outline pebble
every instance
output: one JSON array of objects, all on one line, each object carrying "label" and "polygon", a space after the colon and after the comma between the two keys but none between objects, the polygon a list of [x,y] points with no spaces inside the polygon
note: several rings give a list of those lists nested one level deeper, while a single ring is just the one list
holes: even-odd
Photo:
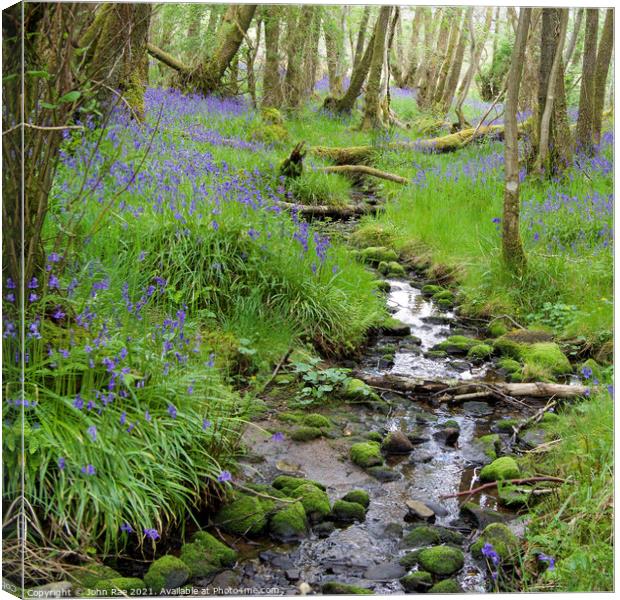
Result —
[{"label": "pebble", "polygon": [[434,521],[435,517],[435,513],[432,509],[422,502],[417,500],[412,500],[410,499],[405,502],[408,512],[407,517],[425,521],[429,522]]}]

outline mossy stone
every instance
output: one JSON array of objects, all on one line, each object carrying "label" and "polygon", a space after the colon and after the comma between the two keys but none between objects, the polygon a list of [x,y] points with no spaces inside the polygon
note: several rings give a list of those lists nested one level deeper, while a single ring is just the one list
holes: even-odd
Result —
[{"label": "mossy stone", "polygon": [[367,509],[370,503],[370,498],[369,493],[365,490],[359,489],[355,489],[347,493],[342,499],[347,502],[354,502],[361,505]]},{"label": "mossy stone", "polygon": [[248,535],[252,536],[259,535],[265,528],[267,524],[267,518],[265,514],[265,509],[257,497],[243,494],[240,494],[234,501],[220,509],[214,518],[215,525],[224,531],[228,533],[239,535]]},{"label": "mossy stone", "polygon": [[514,428],[521,422],[517,419],[513,418],[507,418],[505,419],[501,419],[495,422],[494,427],[499,431],[503,433],[512,433]]},{"label": "mossy stone", "polygon": [[494,460],[497,458],[497,454],[500,448],[500,438],[498,434],[488,434],[483,436],[478,439],[483,445],[483,450],[485,455],[490,458]]},{"label": "mossy stone", "polygon": [[435,302],[445,301],[451,304],[453,304],[455,300],[455,296],[451,291],[447,290],[441,290],[433,295],[432,298]]},{"label": "mossy stone", "polygon": [[440,426],[443,428],[456,429],[460,429],[459,423],[455,420],[454,419],[450,419],[440,424]]},{"label": "mossy stone", "polygon": [[406,547],[415,547],[430,546],[439,544],[441,541],[439,533],[434,527],[428,526],[419,526],[414,528],[405,535],[402,541],[402,545]]},{"label": "mossy stone", "polygon": [[381,279],[378,279],[373,282],[377,290],[384,292],[389,293],[391,289],[391,286],[389,282]]},{"label": "mossy stone", "polygon": [[422,294],[426,296],[432,296],[446,290],[442,286],[431,284],[426,284],[428,285],[424,285],[421,289]]},{"label": "mossy stone", "polygon": [[342,390],[342,395],[347,401],[362,402],[381,402],[380,397],[365,383],[361,379],[351,378],[346,380]]},{"label": "mossy stone", "polygon": [[189,567],[180,559],[171,555],[165,555],[152,563],[144,577],[144,583],[156,594],[163,590],[170,590],[178,587],[182,585],[189,579],[190,573]]},{"label": "mossy stone", "polygon": [[431,350],[438,351],[444,351],[449,354],[460,355],[466,355],[472,347],[479,345],[479,341],[462,335],[455,335],[449,337],[445,340],[434,346]]},{"label": "mossy stone", "polygon": [[304,426],[300,426],[293,430],[290,434],[290,438],[295,441],[309,441],[318,438],[322,436],[322,430],[316,427]]},{"label": "mossy stone", "polygon": [[89,588],[94,588],[99,581],[119,578],[123,577],[120,573],[112,568],[102,564],[96,563],[89,563],[91,564],[82,565],[75,568],[70,571],[71,579],[76,581],[76,587]]},{"label": "mossy stone", "polygon": [[364,506],[356,502],[352,502],[343,500],[337,500],[334,504],[332,510],[331,515],[334,520],[347,523],[358,521],[364,521],[366,510]]},{"label": "mossy stone", "polygon": [[508,331],[508,328],[502,321],[498,320],[493,322],[488,326],[487,331],[489,336],[495,338],[505,335]]},{"label": "mossy stone", "polygon": [[192,537],[192,542],[184,544],[181,548],[180,555],[181,560],[190,568],[190,577],[200,577],[207,576],[227,566],[233,566],[237,560],[237,552],[220,541],[206,531],[198,531]]},{"label": "mossy stone", "polygon": [[521,363],[511,358],[504,357],[499,360],[497,364],[500,369],[504,370],[507,374],[511,375],[516,373],[520,373],[521,369]]},{"label": "mossy stone", "polygon": [[269,523],[269,531],[271,536],[281,541],[289,541],[301,539],[307,534],[307,524],[306,513],[301,502],[295,502],[279,510],[271,516]]},{"label": "mossy stone", "polygon": [[361,442],[353,445],[350,449],[350,455],[352,462],[363,468],[366,468],[383,464],[383,457],[382,457],[379,443],[370,441],[368,442]]},{"label": "mossy stone", "polygon": [[531,497],[531,489],[525,486],[506,486],[498,489],[498,496],[501,503],[505,506],[511,508],[519,508],[527,506]]},{"label": "mossy stone", "polygon": [[329,497],[326,492],[317,487],[311,483],[307,483],[294,489],[292,493],[295,497],[299,497],[308,518],[312,523],[317,523],[325,519],[331,513]]},{"label": "mossy stone", "polygon": [[[103,592],[108,596],[113,596],[120,592],[127,595],[131,595],[131,592],[135,590],[141,590],[149,586],[154,592],[156,588],[141,579],[133,577],[114,577],[116,578],[103,579],[96,582],[92,589]],[[157,592],[159,592],[161,588],[157,588]]]},{"label": "mossy stone", "polygon": [[422,550],[413,550],[415,551],[408,552],[399,559],[399,564],[403,566],[408,569],[410,569],[417,565],[419,561],[419,555]]},{"label": "mossy stone", "polygon": [[426,352],[425,356],[429,358],[444,358],[446,357],[448,353],[444,350],[430,350]]},{"label": "mossy stone", "polygon": [[424,592],[432,586],[432,575],[426,571],[417,571],[402,577],[399,581],[407,593],[417,592]]},{"label": "mossy stone", "polygon": [[402,265],[395,261],[391,261],[387,263],[387,272],[383,274],[392,277],[404,277],[406,274],[406,270]]},{"label": "mossy stone", "polygon": [[334,581],[323,583],[321,590],[322,594],[331,595],[371,595],[374,593],[369,589],[358,586]]},{"label": "mossy stone", "polygon": [[260,113],[261,119],[265,122],[270,124],[283,125],[284,121],[283,117],[281,113],[277,108],[269,107],[262,108]]},{"label": "mossy stone", "polygon": [[505,337],[506,336],[502,336],[493,341],[494,350],[503,357],[511,358],[516,361],[520,361],[523,345]]},{"label": "mossy stone", "polygon": [[455,579],[446,579],[435,584],[428,590],[430,594],[435,593],[439,594],[442,593],[463,593],[463,590],[459,584]]},{"label": "mossy stone", "polygon": [[364,248],[372,246],[377,247],[377,246],[384,247],[391,246],[396,238],[393,226],[389,228],[384,225],[373,223],[362,225],[350,235],[350,240],[353,245],[359,248]]},{"label": "mossy stone", "polygon": [[519,540],[506,525],[499,523],[490,523],[483,531],[471,547],[471,552],[474,557],[479,559],[483,559],[482,549],[486,543],[491,544],[503,563],[511,562],[517,557],[519,550]]},{"label": "mossy stone", "polygon": [[285,475],[280,475],[273,480],[272,485],[275,489],[283,490],[285,487],[293,490],[298,487],[309,483],[324,491],[326,490],[326,486],[315,480]]},{"label": "mossy stone", "polygon": [[398,257],[397,253],[392,249],[385,247],[368,247],[360,251],[360,256],[364,262],[371,264],[377,264],[383,262],[389,263],[396,260]]},{"label": "mossy stone", "polygon": [[381,443],[383,439],[383,436],[378,432],[369,432],[365,434],[366,439],[376,442]]},{"label": "mossy stone", "polygon": [[572,372],[572,368],[568,359],[557,344],[552,342],[542,342],[527,346],[522,349],[521,356],[524,363],[523,373],[524,379],[537,380],[553,379],[555,376],[568,374]]},{"label": "mossy stone", "polygon": [[516,461],[511,457],[505,456],[495,460],[491,463],[483,467],[480,473],[480,480],[483,482],[487,482],[511,479],[516,479],[520,477],[520,469]]},{"label": "mossy stone", "polygon": [[486,344],[478,344],[471,347],[467,353],[467,357],[472,360],[480,361],[488,359],[493,353],[493,346]]},{"label": "mossy stone", "polygon": [[293,413],[284,412],[282,413],[277,413],[276,418],[281,421],[287,423],[301,423],[305,415]]},{"label": "mossy stone", "polygon": [[464,564],[464,556],[462,551],[451,546],[441,545],[425,549],[420,552],[419,558],[419,562],[423,569],[433,574],[440,576],[448,576],[453,574],[460,570]]},{"label": "mossy stone", "polygon": [[396,470],[380,465],[378,466],[369,467],[366,471],[367,473],[379,481],[384,482],[388,482],[395,481],[401,478],[403,476]]},{"label": "mossy stone", "polygon": [[307,414],[303,419],[303,424],[310,427],[321,428],[329,428],[332,426],[332,422],[328,418],[323,415],[315,413]]},{"label": "mossy stone", "polygon": [[381,332],[386,335],[395,336],[406,336],[410,334],[411,330],[410,326],[403,322],[397,319],[389,317],[382,322],[381,327]]}]

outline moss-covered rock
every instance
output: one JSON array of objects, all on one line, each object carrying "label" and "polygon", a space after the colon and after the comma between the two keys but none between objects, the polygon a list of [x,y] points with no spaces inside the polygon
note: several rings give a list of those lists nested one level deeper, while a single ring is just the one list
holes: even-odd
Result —
[{"label": "moss-covered rock", "polygon": [[362,442],[354,444],[350,449],[350,457],[353,462],[362,468],[366,468],[383,464],[383,458],[381,454],[380,445],[376,442]]},{"label": "moss-covered rock", "polygon": [[414,446],[405,433],[396,429],[395,431],[390,431],[382,442],[381,447],[382,452],[389,455],[402,455],[411,453],[414,449]]},{"label": "moss-covered rock", "polygon": [[276,414],[276,418],[281,421],[287,423],[294,423],[292,424],[301,423],[303,420],[305,415],[300,413],[295,413],[283,412]]},{"label": "moss-covered rock", "polygon": [[421,291],[423,295],[431,297],[443,291],[447,291],[441,286],[432,284],[429,284],[422,286]]},{"label": "moss-covered rock", "polygon": [[504,334],[504,338],[521,344],[532,344],[550,342],[553,340],[553,334],[547,330],[532,328],[526,329],[515,329]]},{"label": "moss-covered rock", "polygon": [[467,356],[470,360],[477,361],[482,361],[488,359],[493,353],[493,346],[486,344],[477,344],[469,349]]},{"label": "moss-covered rock", "polygon": [[367,223],[357,228],[350,236],[350,241],[354,246],[359,248],[374,247],[388,247],[392,245],[396,238],[394,228],[384,225],[376,223]]},{"label": "moss-covered rock", "polygon": [[501,504],[507,507],[515,509],[527,506],[531,497],[531,489],[525,486],[503,486],[498,489],[498,496]]},{"label": "moss-covered rock", "polygon": [[459,584],[455,579],[446,579],[435,584],[428,590],[431,594],[435,593],[439,594],[448,593],[463,593],[463,590]]},{"label": "moss-covered rock", "polygon": [[369,493],[365,490],[359,489],[355,489],[347,493],[342,499],[347,502],[354,502],[361,505],[367,509],[370,503],[370,498]]},{"label": "moss-covered rock", "polygon": [[203,577],[218,571],[223,567],[232,566],[237,562],[237,552],[223,543],[212,535],[205,531],[198,531],[192,537],[192,542],[184,544],[181,548],[180,555],[181,560],[190,568],[190,577]]},{"label": "moss-covered rock", "polygon": [[483,482],[487,482],[510,479],[515,479],[520,477],[520,469],[516,461],[511,457],[505,456],[495,460],[491,463],[483,467],[480,473],[480,480]]},{"label": "moss-covered rock", "polygon": [[480,437],[479,440],[483,447],[483,451],[486,456],[493,460],[497,459],[497,455],[500,450],[501,445],[500,438],[498,434],[489,434]]},{"label": "moss-covered rock", "polygon": [[440,543],[441,541],[439,533],[434,527],[428,526],[419,526],[414,528],[405,535],[402,541],[402,545],[405,547],[419,547],[436,545]]},{"label": "moss-covered rock", "polygon": [[438,303],[447,304],[445,305],[451,306],[455,303],[455,295],[451,291],[447,290],[443,290],[436,293],[432,296],[432,300]]},{"label": "moss-covered rock", "polygon": [[389,277],[405,277],[406,273],[405,269],[402,265],[395,261],[391,261],[387,263],[387,268],[385,271],[381,271],[383,274]]},{"label": "moss-covered rock", "polygon": [[190,573],[189,567],[180,559],[171,555],[165,555],[152,563],[144,577],[144,583],[156,594],[163,590],[170,590],[178,587],[182,585],[189,579]]},{"label": "moss-covered rock", "polygon": [[105,593],[105,596],[110,596],[121,595],[119,592],[128,596],[133,595],[132,591],[142,590],[146,587],[151,587],[151,590],[159,592],[161,588],[155,588],[141,579],[133,577],[121,577],[112,578],[99,580],[90,588]]},{"label": "moss-covered rock", "polygon": [[406,592],[410,593],[427,591],[432,585],[432,576],[429,572],[423,571],[416,571],[401,578],[400,582]]},{"label": "moss-covered rock", "polygon": [[445,340],[434,346],[431,350],[438,351],[443,351],[452,355],[466,355],[472,347],[479,345],[479,341],[462,335],[449,336],[446,340]]},{"label": "moss-covered rock", "polygon": [[307,426],[321,429],[322,428],[328,428],[332,427],[332,423],[329,418],[328,418],[323,415],[315,413],[307,414],[303,419],[303,424]]},{"label": "moss-covered rock", "polygon": [[520,421],[514,418],[507,418],[498,420],[494,424],[494,428],[498,431],[504,433],[513,433],[513,428],[518,425]]},{"label": "moss-covered rock", "polygon": [[394,250],[386,247],[367,247],[360,251],[360,256],[364,262],[371,264],[378,264],[383,262],[389,263],[397,260],[398,256]]},{"label": "moss-covered rock", "polygon": [[459,571],[464,566],[464,557],[463,552],[458,549],[451,546],[443,545],[424,549],[420,553],[419,558],[419,562],[423,569],[433,574],[440,576],[449,576]]},{"label": "moss-covered rock", "polygon": [[523,345],[513,340],[509,339],[504,336],[502,336],[493,341],[494,350],[503,357],[510,358],[516,361],[520,361]]},{"label": "moss-covered rock", "polygon": [[498,368],[504,371],[507,375],[512,376],[516,374],[520,375],[522,366],[520,362],[511,358],[503,357],[498,360],[497,364]]},{"label": "moss-covered rock", "polygon": [[365,434],[365,438],[369,440],[370,441],[381,443],[383,439],[383,435],[379,432],[373,431],[374,432],[369,432]]},{"label": "moss-covered rock", "polygon": [[351,378],[347,379],[342,389],[341,395],[348,401],[355,402],[381,402],[380,397],[366,384],[361,379]]},{"label": "moss-covered rock", "polygon": [[298,487],[309,483],[324,491],[326,490],[326,486],[315,480],[285,475],[280,475],[273,480],[272,485],[275,489],[282,490],[286,488],[293,490]]},{"label": "moss-covered rock", "polygon": [[215,525],[224,531],[236,535],[247,535],[252,536],[259,535],[265,528],[267,524],[267,518],[265,513],[265,509],[257,497],[244,494],[238,494],[235,500],[229,504],[222,507],[214,517],[214,521]]},{"label": "moss-covered rock", "polygon": [[556,376],[568,374],[572,372],[572,368],[568,359],[557,344],[552,342],[542,342],[523,347],[521,353],[521,358],[524,362],[523,375],[526,380],[541,381],[552,379]]},{"label": "moss-covered rock", "polygon": [[272,515],[269,521],[269,532],[271,536],[278,540],[286,542],[303,538],[307,533],[307,522],[305,510],[301,502],[295,502],[280,509]]},{"label": "moss-covered rock", "polygon": [[545,412],[542,417],[540,422],[544,424],[549,424],[556,423],[558,422],[560,418],[558,414],[550,412]]},{"label": "moss-covered rock", "polygon": [[380,327],[382,333],[386,335],[393,336],[406,336],[410,334],[411,330],[410,326],[397,319],[391,317],[387,317],[382,323]]},{"label": "moss-covered rock", "polygon": [[83,565],[76,567],[69,572],[70,578],[76,582],[76,587],[87,588],[94,588],[99,581],[119,578],[123,577],[120,573],[112,568],[105,565],[93,562],[89,564]]},{"label": "moss-covered rock", "polygon": [[486,543],[490,543],[499,556],[502,562],[507,563],[514,561],[518,555],[519,551],[519,540],[511,531],[507,526],[501,523],[492,523],[486,527],[471,547],[471,552],[474,557],[479,559],[483,559],[482,549]]},{"label": "moss-covered rock", "polygon": [[391,286],[389,282],[381,279],[378,279],[373,282],[376,289],[383,292],[388,293],[390,292],[391,288]]},{"label": "moss-covered rock", "polygon": [[290,438],[295,441],[309,441],[318,438],[322,436],[322,430],[316,427],[305,426],[301,426],[294,429],[290,434]]},{"label": "moss-covered rock", "polygon": [[373,592],[369,589],[354,585],[333,581],[323,583],[321,590],[323,595],[372,595]]},{"label": "moss-covered rock", "polygon": [[364,521],[366,511],[365,507],[360,504],[343,500],[337,500],[333,506],[331,515],[333,520],[346,523],[358,521]]},{"label": "moss-covered rock", "polygon": [[268,124],[283,125],[284,119],[281,113],[277,108],[269,107],[265,107],[261,109],[260,116],[261,120]]},{"label": "moss-covered rock", "polygon": [[381,482],[388,482],[395,481],[402,478],[402,475],[397,471],[388,467],[381,465],[380,465],[367,468],[366,471],[369,475]]},{"label": "moss-covered rock", "polygon": [[425,357],[432,358],[444,358],[449,354],[444,350],[430,350],[425,353]]},{"label": "moss-covered rock", "polygon": [[256,126],[251,130],[250,137],[253,141],[257,141],[269,144],[282,144],[288,140],[288,133],[285,127],[279,124],[261,124]]},{"label": "moss-covered rock", "polygon": [[405,554],[399,559],[399,563],[406,568],[410,569],[417,565],[419,561],[419,555],[422,550],[414,550]]},{"label": "moss-covered rock", "polygon": [[317,523],[325,519],[331,513],[329,497],[326,492],[317,487],[311,483],[307,483],[296,488],[292,492],[293,497],[299,497],[308,518],[312,523]]},{"label": "moss-covered rock", "polygon": [[595,359],[590,358],[585,361],[577,368],[577,372],[580,376],[586,380],[591,381],[595,379],[600,382],[602,380],[603,374],[602,368]]},{"label": "moss-covered rock", "polygon": [[505,323],[500,320],[496,320],[488,325],[487,332],[490,337],[495,338],[505,335],[508,332],[508,328]]}]

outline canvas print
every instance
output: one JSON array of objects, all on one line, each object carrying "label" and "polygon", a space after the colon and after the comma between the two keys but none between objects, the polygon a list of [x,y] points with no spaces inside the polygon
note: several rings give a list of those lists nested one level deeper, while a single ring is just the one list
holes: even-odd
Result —
[{"label": "canvas print", "polygon": [[19,2],[2,10],[2,316],[3,592],[21,598],[60,598],[438,594],[614,591],[613,496],[614,9],[610,7],[428,5]]}]

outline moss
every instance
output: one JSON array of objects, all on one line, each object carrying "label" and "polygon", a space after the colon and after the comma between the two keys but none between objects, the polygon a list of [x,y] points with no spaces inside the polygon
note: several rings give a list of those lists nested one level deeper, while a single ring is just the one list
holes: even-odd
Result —
[{"label": "moss", "polygon": [[109,579],[113,579],[122,577],[119,572],[105,565],[96,563],[90,563],[90,564],[79,566],[69,572],[71,579],[78,583],[76,587],[89,588],[94,588],[98,581]]},{"label": "moss", "polygon": [[478,344],[471,347],[468,352],[467,355],[468,358],[474,360],[483,360],[487,359],[492,355],[493,351],[493,346],[486,344]]},{"label": "moss", "polygon": [[483,546],[487,543],[491,544],[503,562],[510,562],[518,556],[519,548],[519,540],[510,530],[507,526],[502,523],[492,523],[485,528],[471,548],[472,555],[476,558],[483,559],[482,550]]},{"label": "moss", "polygon": [[422,550],[416,550],[414,551],[408,552],[399,559],[399,564],[403,566],[408,569],[410,569],[417,565],[419,561],[419,555]]},{"label": "moss", "polygon": [[282,125],[276,124],[270,124],[268,125],[262,124],[255,127],[251,130],[250,136],[252,140],[262,142],[268,144],[282,144],[288,140],[288,132]]},{"label": "moss", "polygon": [[320,414],[313,413],[306,415],[303,419],[303,424],[310,427],[321,428],[328,428],[332,427],[332,422],[326,417]]},{"label": "moss", "polygon": [[266,123],[278,125],[283,125],[284,120],[280,111],[276,108],[266,107],[261,109],[260,115],[262,120]]},{"label": "moss", "polygon": [[510,358],[517,361],[521,361],[521,354],[523,347],[523,345],[507,338],[503,336],[494,341],[493,345],[495,351],[504,357]]},{"label": "moss", "polygon": [[429,285],[424,285],[421,289],[422,294],[426,296],[434,296],[434,295],[442,292],[443,291],[447,291],[443,287],[438,285],[428,284]]},{"label": "moss", "polygon": [[463,545],[466,539],[465,536],[458,531],[445,527],[437,526],[436,529],[439,535],[441,543],[447,544],[458,545]]},{"label": "moss", "polygon": [[307,534],[307,524],[306,513],[301,502],[296,502],[279,510],[271,516],[269,524],[269,532],[275,538],[282,541],[298,540]]},{"label": "moss", "polygon": [[446,301],[452,305],[455,301],[455,297],[453,293],[449,290],[443,290],[433,294],[432,298],[435,302]]},{"label": "moss", "polygon": [[460,429],[459,423],[454,419],[450,419],[440,424],[440,426],[443,428]]},{"label": "moss", "polygon": [[326,490],[326,487],[322,484],[315,480],[308,479],[284,475],[280,475],[273,480],[272,485],[275,489],[282,490],[286,488],[293,490],[301,486],[309,483],[324,491]]},{"label": "moss", "polygon": [[201,545],[201,544],[193,542],[184,544],[181,548],[179,558],[188,566],[190,573],[190,577],[205,577],[214,573],[220,570],[221,566],[218,561],[213,561],[209,555]]},{"label": "moss", "polygon": [[394,243],[395,235],[393,229],[389,229],[385,226],[374,223],[371,223],[361,226],[354,232],[350,235],[350,240],[353,245],[359,248],[365,248],[370,246],[379,247],[389,247]]},{"label": "moss", "polygon": [[498,320],[493,322],[488,326],[487,330],[489,337],[496,338],[505,335],[508,331],[507,327],[502,321]]},{"label": "moss", "polygon": [[384,262],[389,263],[396,260],[398,257],[397,253],[393,250],[385,247],[367,247],[360,252],[360,256],[364,262],[371,264],[378,264]]},{"label": "moss", "polygon": [[428,350],[430,351],[426,352],[425,356],[429,358],[444,358],[447,356],[447,352],[443,350]]},{"label": "moss", "polygon": [[559,375],[564,375],[572,372],[572,368],[568,359],[557,344],[552,342],[544,342],[530,345],[523,348],[521,356],[524,363],[523,373],[524,379],[536,381],[540,380],[551,379]]},{"label": "moss", "polygon": [[292,497],[300,498],[300,501],[304,508],[307,515],[311,522],[318,523],[327,517],[330,513],[330,506],[329,497],[326,492],[322,490],[310,483],[305,484],[297,487],[291,492]]},{"label": "moss", "polygon": [[290,435],[290,439],[297,441],[309,441],[318,438],[322,436],[322,431],[316,427],[302,426],[293,430]]},{"label": "moss", "polygon": [[369,432],[365,434],[366,439],[376,442],[381,443],[383,439],[383,436],[378,432]]},{"label": "moss", "polygon": [[401,578],[400,582],[406,592],[412,593],[413,592],[418,592],[425,591],[432,586],[432,575],[426,571],[417,571]]},{"label": "moss", "polygon": [[267,523],[267,519],[265,513],[265,509],[257,497],[248,495],[239,495],[236,500],[220,509],[215,516],[214,523],[225,532],[238,535],[259,535],[264,529]]},{"label": "moss", "polygon": [[591,358],[589,358],[580,365],[577,369],[578,374],[585,377],[584,372],[587,374],[591,373],[589,380],[596,379],[601,381],[603,377],[602,367],[598,363],[598,362]]},{"label": "moss", "polygon": [[156,594],[163,590],[168,590],[173,589],[182,585],[188,580],[190,573],[189,567],[180,559],[171,555],[165,555],[152,563],[144,577],[145,584]]},{"label": "moss", "polygon": [[504,357],[499,360],[497,364],[499,368],[507,372],[507,374],[511,375],[516,373],[520,373],[521,369],[521,363],[511,358]]},{"label": "moss", "polygon": [[438,593],[436,594],[445,593],[463,593],[463,590],[459,584],[455,579],[446,579],[435,584],[429,589],[429,593]]},{"label": "moss", "polygon": [[419,559],[420,565],[427,571],[440,576],[448,576],[460,570],[464,564],[464,557],[463,552],[458,549],[451,546],[440,545],[425,549],[420,552]]},{"label": "moss", "polygon": [[350,455],[352,462],[363,468],[375,466],[384,464],[380,449],[380,445],[376,442],[361,442],[353,445],[350,449]]},{"label": "moss", "polygon": [[381,271],[384,275],[391,277],[404,277],[406,274],[406,270],[402,265],[395,261],[389,261],[387,264],[387,268],[385,272]]},{"label": "moss", "polygon": [[405,535],[403,539],[403,544],[409,547],[418,547],[435,545],[440,543],[441,539],[438,531],[434,528],[430,526],[419,526],[414,528]]},{"label": "moss", "polygon": [[549,342],[553,339],[553,335],[548,331],[541,329],[536,329],[515,329],[503,335],[505,338],[521,344],[532,344]]},{"label": "moss", "polygon": [[520,423],[519,419],[509,418],[499,420],[495,423],[495,427],[498,431],[506,433],[512,433],[514,427]]},{"label": "moss", "polygon": [[290,423],[299,423],[303,420],[304,416],[303,414],[291,413],[285,412],[283,413],[278,413],[276,416],[277,419],[283,422]]},{"label": "moss", "polygon": [[392,317],[386,317],[381,324],[381,330],[385,335],[398,336],[405,336],[410,334],[411,330],[410,326],[403,322],[399,320]]},{"label": "moss", "polygon": [[446,310],[451,309],[454,303],[451,301],[446,299],[442,299],[437,301],[436,302],[437,306],[442,309]]},{"label": "moss", "polygon": [[362,380],[354,378],[349,378],[345,383],[341,392],[343,397],[347,400],[361,402],[380,402],[381,400],[377,394],[366,384]]},{"label": "moss", "polygon": [[389,282],[384,280],[378,279],[373,282],[375,286],[376,289],[383,292],[389,293],[391,289],[391,286]]},{"label": "moss", "polygon": [[321,590],[322,594],[331,595],[371,595],[374,593],[369,589],[358,586],[334,581],[323,583]]},{"label": "moss", "polygon": [[[192,537],[192,542],[200,545],[209,556],[212,561],[225,566],[231,566],[236,563],[238,556],[236,551],[225,544],[206,531],[198,531]],[[273,493],[274,489],[269,491]]]},{"label": "moss", "polygon": [[444,351],[450,354],[459,354],[464,355],[468,353],[471,348],[479,344],[478,340],[459,335],[449,337],[445,340],[434,346],[431,350],[440,351]]},{"label": "moss", "polygon": [[365,507],[360,504],[343,500],[336,500],[332,509],[332,518],[337,521],[344,522],[364,521],[366,512]]},{"label": "moss", "polygon": [[558,422],[560,418],[558,414],[550,412],[545,412],[542,417],[541,422],[542,423],[554,423]]},{"label": "moss", "polygon": [[501,503],[510,508],[520,508],[528,505],[531,496],[530,495],[531,489],[524,486],[504,486],[498,489],[498,496]]},{"label": "moss", "polygon": [[497,459],[488,465],[483,467],[480,473],[480,480],[483,482],[488,482],[502,480],[519,478],[520,474],[520,470],[516,461],[512,457],[506,456]]},{"label": "moss", "polygon": [[360,489],[352,490],[341,499],[347,502],[354,502],[361,505],[365,508],[368,508],[370,501],[370,497],[367,491]]},{"label": "moss", "polygon": [[[127,595],[131,595],[131,591],[136,590],[141,590],[147,587],[151,587],[154,592],[156,588],[155,588],[139,578],[131,577],[125,577],[119,576],[119,577],[104,579],[97,581],[91,588],[101,592],[105,592],[105,595],[110,596],[120,595],[119,591]],[[161,588],[157,588],[158,592]]]}]

